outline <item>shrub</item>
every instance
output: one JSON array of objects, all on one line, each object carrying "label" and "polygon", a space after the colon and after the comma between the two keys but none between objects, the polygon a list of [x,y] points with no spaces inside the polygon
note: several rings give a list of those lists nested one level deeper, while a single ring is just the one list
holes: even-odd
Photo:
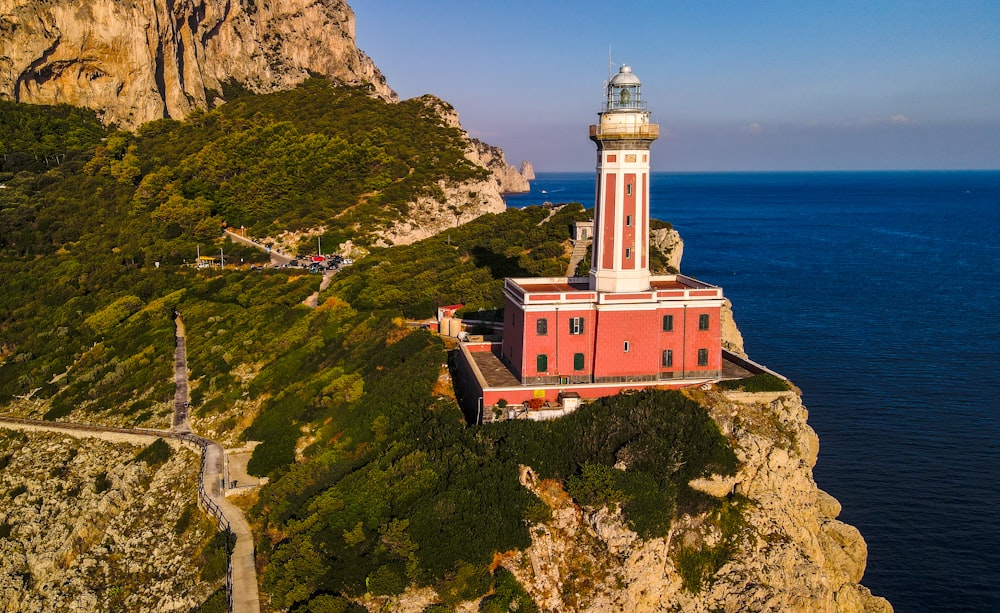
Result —
[{"label": "shrub", "polygon": [[748,392],[774,392],[789,391],[791,387],[787,380],[781,378],[769,373],[761,373],[741,379],[724,381],[717,383],[718,387],[728,390],[740,390]]},{"label": "shrub", "polygon": [[235,536],[229,531],[219,531],[203,546],[199,554],[199,560],[201,564],[201,579],[210,583],[225,577],[228,567],[228,557],[235,543]]},{"label": "shrub", "polygon": [[107,472],[99,472],[95,478],[95,492],[99,494],[108,490],[113,486],[113,481],[108,477]]},{"label": "shrub", "polygon": [[192,611],[192,613],[228,613],[229,609],[229,602],[227,590],[223,587],[211,594],[208,599],[197,608]]},{"label": "shrub", "polygon": [[520,613],[538,613],[539,608],[513,574],[504,568],[499,567],[494,574],[493,593],[482,600],[479,607],[480,613],[507,613],[514,610]]},{"label": "shrub", "polygon": [[156,470],[171,458],[173,451],[163,438],[159,438],[136,454],[134,460],[138,462],[145,462],[151,469]]},{"label": "shrub", "polygon": [[403,569],[401,564],[389,564],[378,567],[368,578],[367,582],[367,587],[370,592],[375,595],[394,595],[402,593],[405,590],[407,583]]}]

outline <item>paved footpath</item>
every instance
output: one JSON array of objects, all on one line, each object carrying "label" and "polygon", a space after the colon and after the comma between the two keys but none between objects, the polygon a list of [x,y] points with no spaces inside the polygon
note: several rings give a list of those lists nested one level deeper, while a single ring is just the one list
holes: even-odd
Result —
[{"label": "paved footpath", "polygon": [[190,404],[189,399],[189,391],[186,356],[186,338],[184,325],[180,314],[174,311],[175,331],[174,376],[175,387],[173,428],[174,432],[191,433],[191,428],[188,413]]},{"label": "paved footpath", "polygon": [[206,511],[214,514],[218,508],[220,526],[224,529],[226,524],[236,537],[236,543],[230,559],[231,585],[231,611],[235,613],[260,613],[259,595],[256,576],[253,539],[251,530],[241,510],[225,498],[223,486],[224,472],[224,449],[218,443],[192,434],[150,429],[130,429],[25,419],[0,416],[0,427],[14,430],[59,432],[78,437],[91,437],[116,442],[148,444],[159,438],[177,439],[191,446],[197,447],[202,453],[201,479],[202,489],[199,493],[199,499]]}]

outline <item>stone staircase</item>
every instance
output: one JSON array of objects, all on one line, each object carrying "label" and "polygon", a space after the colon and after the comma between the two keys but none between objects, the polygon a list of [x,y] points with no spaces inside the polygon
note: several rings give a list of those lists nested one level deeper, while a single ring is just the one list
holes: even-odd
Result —
[{"label": "stone staircase", "polygon": [[567,277],[572,277],[577,275],[576,269],[579,264],[585,257],[592,242],[592,241],[588,239],[586,240],[579,240],[574,243],[574,247],[571,255],[566,274]]}]

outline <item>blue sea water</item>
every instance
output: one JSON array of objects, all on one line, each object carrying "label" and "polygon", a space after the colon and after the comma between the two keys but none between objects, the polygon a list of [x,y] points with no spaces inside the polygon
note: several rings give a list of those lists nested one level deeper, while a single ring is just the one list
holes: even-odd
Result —
[{"label": "blue sea water", "polygon": [[[892,603],[897,611],[1000,611],[1000,324],[1000,171],[966,172],[746,173],[704,174],[653,173],[651,188],[652,216],[673,223],[685,240],[682,272],[721,286],[731,301],[750,356],[789,377],[800,387],[822,446],[814,473],[817,483],[843,503],[842,520],[860,529],[870,550],[863,584]],[[552,173],[539,175],[530,193],[508,196],[508,206],[578,201],[593,206],[593,173]]]}]

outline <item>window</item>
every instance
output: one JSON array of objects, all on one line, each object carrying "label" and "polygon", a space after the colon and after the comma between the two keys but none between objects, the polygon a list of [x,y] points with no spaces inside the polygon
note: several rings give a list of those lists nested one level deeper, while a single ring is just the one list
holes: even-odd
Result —
[{"label": "window", "polygon": [[584,370],[585,366],[585,358],[583,353],[574,353],[574,369],[579,371]]},{"label": "window", "polygon": [[698,349],[698,366],[708,366],[708,349]]},{"label": "window", "polygon": [[630,259],[631,257],[631,248],[626,248],[625,251],[625,259]]},{"label": "window", "polygon": [[626,218],[626,226],[631,227],[632,225],[632,217],[631,215],[627,215]]},{"label": "window", "polygon": [[569,319],[569,334],[574,335],[580,335],[584,333],[584,317],[574,317]]},{"label": "window", "polygon": [[624,352],[628,353],[630,350],[630,342],[628,341],[624,341]]},{"label": "window", "polygon": [[632,194],[632,184],[630,183],[626,185],[626,194],[629,196],[633,195]]},{"label": "window", "polygon": [[672,350],[667,349],[662,351],[662,367],[667,368],[672,367],[673,363],[673,359]]},{"label": "window", "polygon": [[663,315],[662,326],[662,330],[666,332],[673,331],[673,315]]},{"label": "window", "polygon": [[540,336],[547,335],[547,318],[539,318],[536,322],[536,334]]},{"label": "window", "polygon": [[709,330],[710,318],[709,314],[699,314],[699,330],[704,331]]},{"label": "window", "polygon": [[544,372],[548,370],[547,358],[547,354],[538,354],[536,360],[536,368],[537,372]]}]

